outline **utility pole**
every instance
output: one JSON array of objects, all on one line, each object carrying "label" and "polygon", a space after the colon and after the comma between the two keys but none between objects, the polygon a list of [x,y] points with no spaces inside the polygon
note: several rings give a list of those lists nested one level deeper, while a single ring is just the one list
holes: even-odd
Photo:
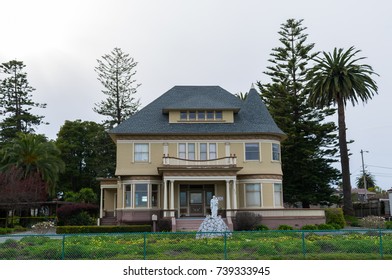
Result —
[{"label": "utility pole", "polygon": [[365,198],[366,202],[368,200],[367,193],[367,183],[365,170],[364,161],[363,153],[365,152],[368,153],[368,151],[363,151],[361,148],[360,154],[361,152],[362,166],[363,176],[363,180],[365,192]]}]

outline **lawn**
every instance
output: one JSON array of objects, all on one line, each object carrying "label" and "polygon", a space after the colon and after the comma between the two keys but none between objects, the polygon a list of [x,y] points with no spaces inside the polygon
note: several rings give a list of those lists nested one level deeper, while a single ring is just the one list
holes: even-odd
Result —
[{"label": "lawn", "polygon": [[378,231],[368,232],[345,232],[277,231],[268,231],[244,232],[234,232],[226,237],[195,239],[196,233],[159,233],[97,234],[30,236],[24,236],[11,235],[1,237],[0,248],[0,259],[13,260],[48,260],[65,259],[80,260],[84,259],[91,260],[118,259],[122,260],[143,259],[163,260],[208,259],[253,259],[280,259],[284,260],[297,259],[365,259],[392,259],[392,233],[388,231],[380,235]]}]

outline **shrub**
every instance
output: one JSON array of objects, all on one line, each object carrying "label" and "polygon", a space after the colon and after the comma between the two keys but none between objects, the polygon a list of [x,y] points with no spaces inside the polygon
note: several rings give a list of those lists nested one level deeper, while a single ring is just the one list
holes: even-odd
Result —
[{"label": "shrub", "polygon": [[278,226],[278,230],[293,230],[293,227],[288,225],[283,224]]},{"label": "shrub", "polygon": [[172,224],[170,219],[159,219],[157,222],[157,231],[162,232],[171,232],[172,230]]},{"label": "shrub", "polygon": [[317,229],[322,230],[333,230],[336,228],[331,224],[319,224],[317,227]]},{"label": "shrub", "polygon": [[[62,226],[67,225],[82,225],[84,222],[84,225],[91,225],[91,219],[97,216],[98,212],[98,206],[89,204],[78,203],[74,204],[65,205],[61,207],[57,210],[58,225]],[[82,214],[82,212],[86,212]]]},{"label": "shrub", "polygon": [[128,225],[126,226],[58,226],[56,229],[56,233],[59,234],[65,234],[86,233],[116,233],[139,232],[151,232],[151,225]]},{"label": "shrub", "polygon": [[368,216],[363,218],[362,218],[360,222],[361,226],[365,227],[366,228],[373,228],[371,229],[384,228],[385,226],[385,219],[384,217],[374,216]]},{"label": "shrub", "polygon": [[13,232],[13,229],[9,228],[0,228],[0,235],[3,234],[8,234]]},{"label": "shrub", "polygon": [[385,228],[388,229],[392,229],[392,221],[389,221],[385,222]]},{"label": "shrub", "polygon": [[269,229],[266,225],[260,224],[256,226],[255,229],[256,230],[261,231],[265,230],[269,230]]},{"label": "shrub", "polygon": [[309,224],[310,225],[305,225],[300,228],[303,230],[316,230],[319,228],[315,225]]},{"label": "shrub", "polygon": [[325,208],[326,222],[328,224],[338,225],[338,228],[336,229],[340,229],[344,228],[345,224],[345,221],[342,209],[340,208],[327,208],[326,210]]},{"label": "shrub", "polygon": [[353,216],[344,216],[345,220],[347,225],[354,227],[359,227],[360,225],[359,219],[357,217]]},{"label": "shrub", "polygon": [[236,231],[237,230],[239,231],[254,230],[257,225],[259,221],[258,220],[259,216],[252,212],[237,212],[235,218]]}]

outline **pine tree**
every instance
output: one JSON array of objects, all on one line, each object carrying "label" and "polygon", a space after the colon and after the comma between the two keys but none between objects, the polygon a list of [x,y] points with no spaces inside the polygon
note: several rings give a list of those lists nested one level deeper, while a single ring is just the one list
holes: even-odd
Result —
[{"label": "pine tree", "polygon": [[282,160],[284,195],[284,201],[290,203],[302,202],[302,207],[308,207],[311,203],[333,202],[331,183],[338,179],[339,171],[330,165],[336,160],[337,146],[336,127],[334,123],[325,121],[326,117],[334,113],[333,109],[323,110],[309,106],[304,88],[306,83],[306,75],[308,71],[308,61],[318,54],[312,52],[315,45],[306,43],[307,35],[303,32],[307,29],[302,26],[302,20],[289,19],[286,23],[282,24],[279,33],[282,46],[273,49],[271,54],[270,65],[265,73],[271,78],[272,82],[267,84],[258,83],[262,98],[279,127],[287,134],[287,138],[282,144]]},{"label": "pine tree", "polygon": [[134,69],[137,65],[133,58],[126,54],[119,48],[114,48],[114,50],[109,54],[102,56],[102,60],[97,59],[98,65],[95,70],[98,74],[98,79],[105,88],[102,92],[108,97],[96,105],[93,109],[96,113],[109,117],[104,123],[106,127],[112,128],[115,125],[119,124],[124,120],[135,113],[138,109],[141,102],[133,97],[137,90],[140,84],[136,84],[134,77],[136,73]]},{"label": "pine tree", "polygon": [[17,132],[26,133],[31,133],[35,131],[34,127],[44,123],[43,120],[44,116],[35,115],[30,112],[34,108],[45,108],[46,104],[35,103],[32,99],[32,93],[35,89],[29,85],[27,78],[27,74],[24,70],[25,66],[22,61],[13,60],[6,63],[2,63],[0,66],[0,70],[6,77],[0,82],[0,118],[0,137],[2,142],[6,142],[16,137]]}]

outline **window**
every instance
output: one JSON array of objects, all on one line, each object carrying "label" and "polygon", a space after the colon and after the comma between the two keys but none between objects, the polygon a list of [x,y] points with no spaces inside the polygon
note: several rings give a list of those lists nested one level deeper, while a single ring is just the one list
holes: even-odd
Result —
[{"label": "window", "polygon": [[189,143],[188,146],[188,159],[191,160],[195,160],[195,144],[193,143]]},{"label": "window", "polygon": [[274,183],[274,206],[277,207],[281,207],[282,205],[282,184],[280,183]]},{"label": "window", "polygon": [[149,144],[135,144],[134,147],[135,151],[134,152],[134,161],[137,162],[148,162],[149,160]]},{"label": "window", "polygon": [[214,120],[214,111],[207,111],[207,119],[210,120]]},{"label": "window", "polygon": [[281,145],[274,143],[272,145],[272,160],[275,161],[280,161],[280,146]]},{"label": "window", "polygon": [[214,143],[210,143],[209,146],[209,159],[216,159],[217,157],[216,144]]},{"label": "window", "polygon": [[261,205],[261,188],[260,184],[254,183],[256,184],[245,184],[246,196],[246,206],[249,207],[260,207]]},{"label": "window", "polygon": [[187,199],[187,192],[185,191],[181,191],[180,194],[180,206],[182,207],[186,207],[188,206]]},{"label": "window", "polygon": [[187,120],[187,111],[181,111],[180,114],[180,119],[183,120]]},{"label": "window", "polygon": [[196,152],[195,148],[196,144],[194,143],[179,143],[178,146],[178,157],[182,159],[196,160]]},{"label": "window", "polygon": [[207,144],[205,143],[201,143],[200,146],[200,160],[207,160]]},{"label": "window", "polygon": [[196,111],[189,111],[189,120],[196,120]]},{"label": "window", "polygon": [[258,160],[260,159],[259,154],[259,144],[257,143],[246,143],[245,146],[245,160]]},{"label": "window", "polygon": [[198,111],[198,120],[205,120],[205,111]]},{"label": "window", "polygon": [[178,146],[178,151],[179,149],[178,154],[179,158],[184,159],[186,159],[186,144],[184,143],[180,143]]},{"label": "window", "polygon": [[215,119],[218,120],[222,120],[222,111],[216,111],[215,114]]},{"label": "window", "polygon": [[131,185],[125,185],[125,207],[131,207],[132,196],[131,195]]},{"label": "window", "polygon": [[148,184],[135,184],[135,207],[147,207],[148,199]]},{"label": "window", "polygon": [[152,184],[151,189],[151,206],[154,207],[158,207],[158,185],[156,184]]}]

